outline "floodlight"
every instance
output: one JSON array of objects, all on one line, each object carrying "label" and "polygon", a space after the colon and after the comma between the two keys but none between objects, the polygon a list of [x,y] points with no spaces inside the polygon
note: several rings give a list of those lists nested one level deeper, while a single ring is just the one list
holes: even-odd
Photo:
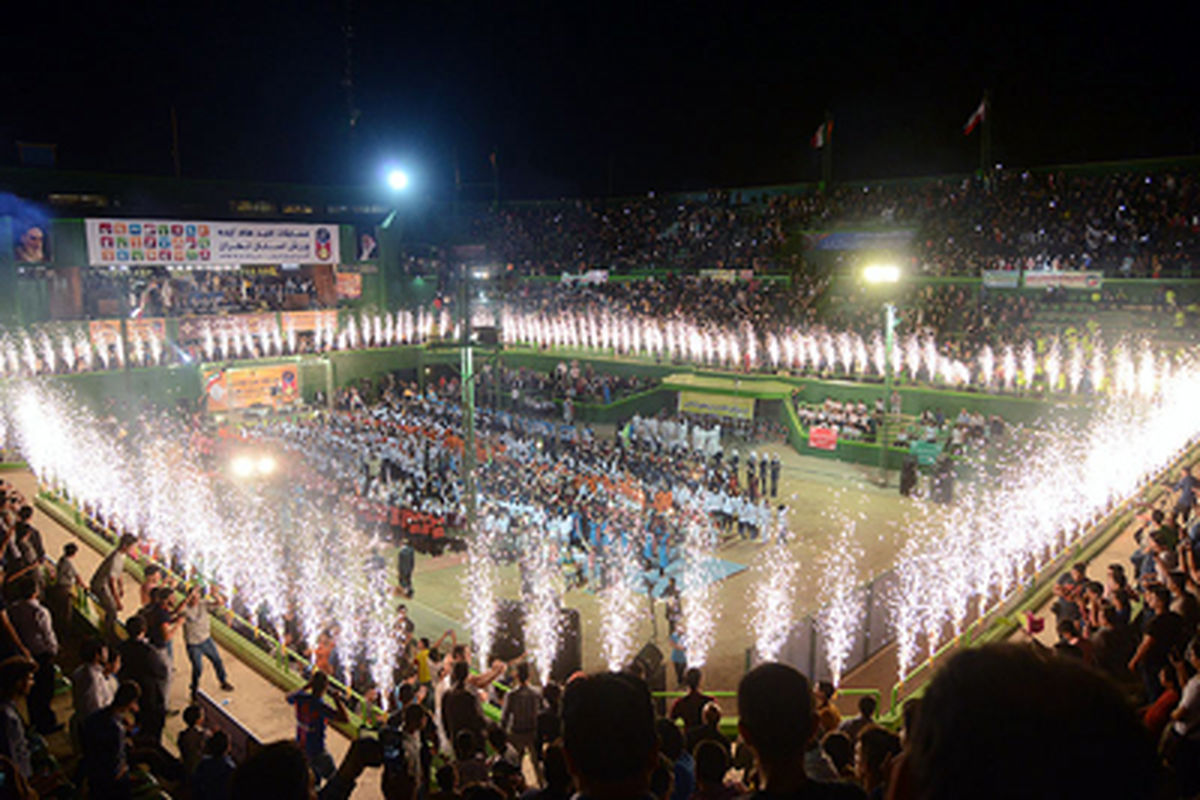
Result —
[{"label": "floodlight", "polygon": [[898,283],[901,277],[901,270],[897,265],[891,264],[874,264],[866,267],[863,271],[863,278],[867,283],[876,284],[893,284]]},{"label": "floodlight", "polygon": [[407,173],[400,169],[391,169],[387,175],[387,185],[394,191],[403,191],[409,184],[409,177]]},{"label": "floodlight", "polygon": [[270,455],[259,457],[257,464],[257,471],[259,475],[270,475],[276,470],[276,460]]},{"label": "floodlight", "polygon": [[233,459],[231,463],[231,469],[235,476],[242,478],[250,477],[255,472],[255,463],[249,456],[238,456]]}]

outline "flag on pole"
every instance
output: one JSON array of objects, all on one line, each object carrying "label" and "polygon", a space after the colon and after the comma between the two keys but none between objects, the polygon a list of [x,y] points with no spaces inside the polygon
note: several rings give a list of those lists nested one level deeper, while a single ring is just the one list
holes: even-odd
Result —
[{"label": "flag on pole", "polygon": [[964,135],[970,135],[977,126],[981,122],[985,119],[987,110],[987,101],[985,96],[963,126],[963,131]]},{"label": "flag on pole", "polygon": [[832,120],[828,120],[820,125],[811,138],[810,142],[813,149],[821,149],[827,144],[831,137],[833,124]]}]

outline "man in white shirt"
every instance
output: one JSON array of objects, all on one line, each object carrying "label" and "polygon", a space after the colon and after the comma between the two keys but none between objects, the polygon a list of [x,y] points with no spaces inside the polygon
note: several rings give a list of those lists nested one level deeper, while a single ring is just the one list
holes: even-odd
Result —
[{"label": "man in white shirt", "polygon": [[71,674],[73,705],[76,718],[80,724],[92,713],[109,705],[114,697],[118,683],[109,662],[108,650],[105,644],[97,639],[86,639],[81,647],[81,663]]},{"label": "man in white shirt", "polygon": [[211,636],[211,627],[210,612],[218,605],[207,597],[205,588],[199,585],[194,585],[187,596],[183,613],[184,637],[188,656],[191,666],[190,696],[195,696],[203,669],[203,659],[208,658],[216,671],[220,686],[224,691],[233,691],[233,686],[228,682],[225,668],[219,652]]},{"label": "man in white shirt", "polygon": [[91,578],[90,585],[91,592],[96,595],[104,612],[103,631],[106,639],[111,642],[116,640],[115,626],[117,614],[122,610],[123,582],[123,572],[126,555],[133,547],[137,540],[132,534],[125,534],[120,539],[117,546],[101,563]]},{"label": "man in white shirt", "polygon": [[54,659],[58,653],[59,647],[50,612],[37,600],[37,585],[32,577],[26,576],[17,583],[19,599],[8,608],[8,615],[16,632],[36,663],[37,667],[32,688],[27,699],[28,709],[31,724],[44,734],[52,733],[61,728],[50,705],[53,697],[54,683]]}]

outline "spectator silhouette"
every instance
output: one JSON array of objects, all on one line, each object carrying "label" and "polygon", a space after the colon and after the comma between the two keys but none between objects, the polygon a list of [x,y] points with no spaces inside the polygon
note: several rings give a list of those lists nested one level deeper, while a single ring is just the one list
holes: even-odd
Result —
[{"label": "spectator silhouette", "polygon": [[906,743],[909,749],[890,796],[896,800],[944,800],[967,797],[983,800],[1021,798],[1103,797],[1148,798],[1159,796],[1160,782],[1153,744],[1116,688],[1099,674],[1070,659],[1054,658],[1016,645],[994,645],[958,652],[934,676],[924,697],[914,731]]},{"label": "spectator silhouette", "polygon": [[820,782],[809,779],[804,770],[804,753],[817,724],[812,693],[808,679],[793,667],[777,663],[767,663],[758,666],[743,677],[738,687],[739,731],[741,738],[754,751],[761,787],[752,797],[758,800],[780,797],[811,799],[819,798],[833,800],[866,797],[860,788],[849,784]]},{"label": "spectator silhouette", "polygon": [[624,800],[646,796],[650,786],[650,778],[659,761],[654,715],[649,689],[643,681],[632,676],[616,673],[600,673],[574,679],[566,688],[563,698],[562,719],[564,747],[568,768],[575,780],[580,796],[589,800]]}]

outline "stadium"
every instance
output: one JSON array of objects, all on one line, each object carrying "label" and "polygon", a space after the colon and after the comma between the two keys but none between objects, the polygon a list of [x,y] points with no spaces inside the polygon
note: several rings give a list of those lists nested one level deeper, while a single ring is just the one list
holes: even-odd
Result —
[{"label": "stadium", "polygon": [[4,529],[0,769],[28,797],[247,797],[265,790],[325,797],[870,797],[1061,796],[1063,775],[1104,796],[1191,797],[1200,793],[1200,522],[1196,510],[1200,299],[1200,155],[1020,167],[995,163],[991,95],[985,92],[955,134],[979,149],[979,168],[914,177],[841,178],[831,160],[842,130],[828,113],[811,138],[814,179],[685,190],[506,198],[494,150],[489,181],[461,180],[406,197],[423,178],[390,164],[378,186],[188,178],[172,177],[39,165],[40,147],[21,142],[21,165],[0,166],[0,528]]}]

